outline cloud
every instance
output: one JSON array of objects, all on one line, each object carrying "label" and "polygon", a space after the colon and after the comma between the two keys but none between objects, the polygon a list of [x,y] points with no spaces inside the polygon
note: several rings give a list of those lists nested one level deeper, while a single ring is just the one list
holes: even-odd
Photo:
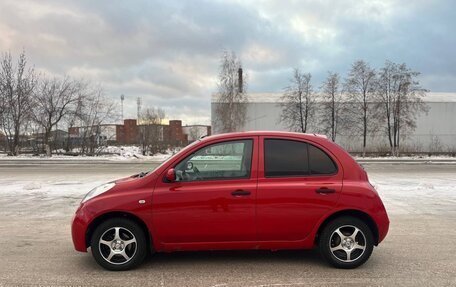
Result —
[{"label": "cloud", "polygon": [[241,58],[248,77],[248,87],[250,92],[266,92],[281,91],[287,84],[292,68],[298,66],[313,74],[314,86],[318,87],[329,69],[345,75],[352,61],[362,58],[379,68],[386,59],[403,62],[422,73],[422,85],[433,91],[456,92],[456,60],[454,56],[456,19],[452,15],[456,8],[455,1],[411,1],[401,0],[363,1],[357,0],[335,1],[270,1],[266,0],[208,1],[201,0],[189,1],[107,1],[61,1],[57,0],[31,1],[2,0],[0,4],[0,51],[10,51],[16,55],[25,48],[31,62],[41,71],[55,75],[66,74],[101,84],[113,99],[119,100],[120,94],[126,94],[125,113],[129,118],[136,115],[136,98],[141,96],[144,106],[162,106],[171,118],[181,118],[190,123],[210,123],[210,96],[215,91],[220,56],[223,50],[234,50]]}]

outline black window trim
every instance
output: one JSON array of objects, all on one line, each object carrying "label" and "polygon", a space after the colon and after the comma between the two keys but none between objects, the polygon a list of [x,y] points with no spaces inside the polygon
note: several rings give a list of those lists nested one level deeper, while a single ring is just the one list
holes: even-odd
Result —
[{"label": "black window trim", "polygon": [[[264,178],[297,178],[320,177],[336,176],[339,172],[339,167],[335,160],[334,161],[333,155],[316,145],[308,141],[294,138],[269,137],[264,137],[262,142],[263,146],[263,174]],[[306,149],[309,170],[308,174],[304,175],[288,175],[284,176],[280,175],[274,176],[266,176],[266,156],[265,141],[267,140],[280,140],[293,141],[307,144]],[[334,173],[328,174],[311,174],[310,162],[309,151],[308,145],[311,145],[319,149],[327,155],[333,163],[336,169]]]},{"label": "black window trim", "polygon": [[[192,156],[200,150],[210,146],[215,145],[229,143],[233,142],[250,141],[252,142],[251,148],[250,169],[248,175],[244,176],[236,177],[222,178],[218,178],[204,179],[189,181],[177,181],[175,182],[182,183],[207,182],[210,181],[223,181],[232,180],[247,179],[251,179],[252,175],[252,169],[254,153],[255,151],[254,146],[255,142],[253,137],[246,138],[241,138],[224,140],[215,142],[211,142],[199,148],[185,157],[184,159],[174,164],[173,164],[171,168],[174,168],[182,162]],[[169,183],[166,179],[166,171],[162,182]],[[244,159],[245,155],[243,155],[241,163]]]}]

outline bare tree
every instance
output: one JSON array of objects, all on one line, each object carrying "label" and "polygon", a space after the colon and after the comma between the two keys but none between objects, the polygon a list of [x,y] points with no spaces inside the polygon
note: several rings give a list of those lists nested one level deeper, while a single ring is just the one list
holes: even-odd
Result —
[{"label": "bare tree", "polygon": [[92,87],[88,86],[83,92],[82,95],[78,100],[76,114],[80,122],[79,133],[79,137],[81,141],[80,146],[81,147],[80,152],[83,153],[94,154],[96,149],[102,141],[101,137],[103,133],[107,133],[109,131],[103,130],[103,124],[109,121],[117,119],[118,115],[116,112],[116,106],[112,100],[106,97],[102,88],[100,87]]},{"label": "bare tree", "polygon": [[282,111],[280,117],[280,121],[285,123],[288,128],[293,131],[298,131],[304,133],[306,133],[314,115],[315,109],[315,103],[312,84],[311,83],[311,73],[303,73],[296,67],[293,72],[293,76],[290,80],[290,85],[285,88],[285,92],[281,98],[281,105]]},{"label": "bare tree", "polygon": [[51,132],[64,117],[70,114],[75,107],[81,96],[82,85],[80,82],[72,80],[67,77],[62,79],[54,78],[43,78],[40,84],[39,89],[34,98],[33,119],[44,131],[43,142],[45,150],[47,156],[51,156],[52,153],[50,145]]},{"label": "bare tree", "polygon": [[188,140],[190,141],[194,141],[199,139],[203,136],[206,136],[207,134],[207,129],[206,127],[202,128],[199,126],[193,126],[189,128]]},{"label": "bare tree", "polygon": [[[81,90],[81,95],[78,100],[76,104],[74,105],[74,109],[71,109],[68,114],[64,119],[68,130],[65,149],[67,153],[68,152],[72,150],[74,142],[73,141],[74,131],[73,129],[80,119],[81,111],[85,95],[84,94],[84,90]],[[77,134],[76,137],[78,136]]]},{"label": "bare tree", "polygon": [[232,132],[237,131],[245,125],[246,117],[246,104],[248,101],[245,91],[246,82],[242,72],[242,66],[240,61],[233,52],[224,52],[221,63],[219,77],[217,101],[214,118],[215,120],[214,125],[216,125],[221,132]]},{"label": "bare tree", "polygon": [[350,105],[350,111],[353,121],[352,127],[362,135],[363,139],[363,144],[362,155],[365,156],[367,139],[369,131],[371,131],[371,124],[375,124],[377,122],[372,116],[376,114],[371,111],[373,107],[372,103],[373,103],[375,96],[375,70],[370,67],[369,64],[362,60],[358,60],[353,63],[345,82],[344,89],[347,94]]},{"label": "bare tree", "polygon": [[163,146],[164,139],[162,122],[165,117],[165,111],[160,108],[151,107],[153,108],[148,108],[142,113],[141,117],[142,123],[139,127],[139,137],[142,148],[143,155],[150,154],[154,154],[160,150]]},{"label": "bare tree", "polygon": [[31,107],[31,100],[33,91],[37,82],[37,77],[34,68],[27,68],[27,61],[25,51],[20,54],[16,67],[14,66],[11,54],[6,52],[1,58],[0,71],[0,125],[5,135],[9,151],[14,155],[18,155],[20,144],[20,135],[25,124],[30,119]]},{"label": "bare tree", "polygon": [[383,118],[386,123],[386,132],[390,146],[392,155],[399,156],[401,137],[405,138],[407,133],[413,131],[416,127],[416,118],[418,114],[428,111],[428,106],[424,103],[422,99],[427,91],[421,87],[417,78],[419,73],[411,70],[404,64],[398,64],[388,61],[380,70],[378,84],[376,89],[378,98],[381,105],[384,116]]},{"label": "bare tree", "polygon": [[328,75],[323,84],[321,88],[321,95],[322,99],[321,106],[320,126],[321,126],[323,132],[328,135],[334,142],[339,131],[339,127],[342,123],[343,112],[344,104],[344,100],[342,96],[340,84],[340,77],[337,73],[329,72],[328,71]]},{"label": "bare tree", "polygon": [[8,143],[8,139],[7,135],[5,135],[4,131],[9,129],[5,128],[8,126],[7,121],[8,123],[8,117],[7,110],[8,106],[7,101],[6,94],[3,90],[3,83],[1,77],[0,79],[0,142],[5,152],[9,149]]}]

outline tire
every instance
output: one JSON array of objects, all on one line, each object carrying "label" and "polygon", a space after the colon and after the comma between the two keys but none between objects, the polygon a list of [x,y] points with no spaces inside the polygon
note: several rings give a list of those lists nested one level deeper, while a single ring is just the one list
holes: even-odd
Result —
[{"label": "tire", "polygon": [[129,270],[136,267],[142,263],[147,254],[147,241],[144,232],[140,226],[133,221],[123,218],[112,218],[101,223],[95,230],[91,239],[91,249],[93,257],[99,265],[108,270],[117,271]]},{"label": "tire", "polygon": [[356,268],[366,262],[372,253],[374,244],[372,232],[368,226],[361,220],[357,218],[348,216],[344,216],[335,219],[325,226],[319,238],[319,248],[323,257],[328,263],[337,268],[348,269]]}]

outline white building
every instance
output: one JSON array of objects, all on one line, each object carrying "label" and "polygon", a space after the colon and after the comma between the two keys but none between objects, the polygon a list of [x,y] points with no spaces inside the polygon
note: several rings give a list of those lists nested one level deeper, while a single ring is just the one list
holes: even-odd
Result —
[{"label": "white building", "polygon": [[[456,152],[456,93],[428,93],[423,99],[429,108],[428,114],[422,113],[417,117],[416,128],[413,133],[405,135],[401,142],[401,150],[413,152]],[[280,120],[281,109],[280,104],[282,93],[253,93],[248,95],[249,101],[247,104],[247,119],[244,127],[240,129],[244,131],[259,130],[270,130],[287,131],[286,127]],[[368,151],[379,152],[388,151],[389,147],[388,140],[384,132],[379,131],[376,135],[372,136],[368,139],[367,148]],[[345,134],[339,134],[336,141],[350,151],[357,152],[362,151],[362,137]],[[220,132],[214,120],[214,113],[217,103],[213,96],[211,107],[213,133],[216,134]],[[315,131],[311,130],[308,132],[318,132],[318,126]]]}]

